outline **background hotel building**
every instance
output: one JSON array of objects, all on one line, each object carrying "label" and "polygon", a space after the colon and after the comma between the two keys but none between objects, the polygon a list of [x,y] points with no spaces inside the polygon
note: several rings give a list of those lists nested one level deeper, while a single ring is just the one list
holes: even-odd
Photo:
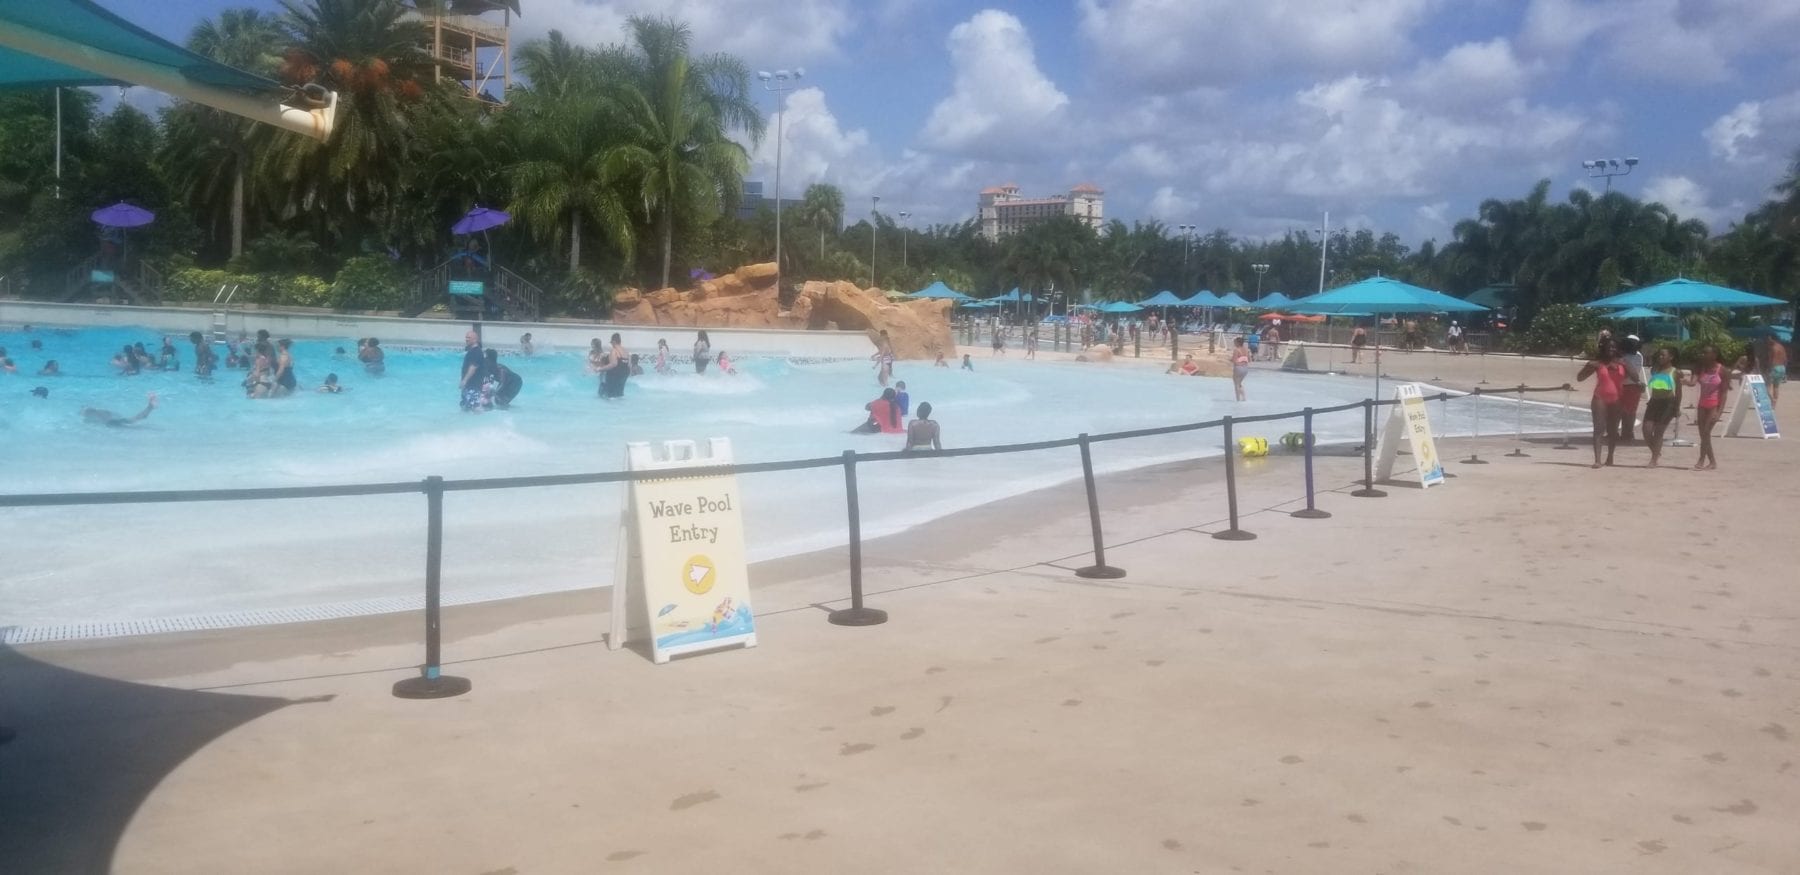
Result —
[{"label": "background hotel building", "polygon": [[1013,184],[987,188],[979,196],[979,213],[981,232],[987,239],[998,240],[1010,235],[1030,224],[1059,216],[1072,216],[1098,231],[1103,223],[1103,191],[1094,185],[1083,183],[1072,188],[1068,194],[1042,198],[1022,198],[1018,186]]}]

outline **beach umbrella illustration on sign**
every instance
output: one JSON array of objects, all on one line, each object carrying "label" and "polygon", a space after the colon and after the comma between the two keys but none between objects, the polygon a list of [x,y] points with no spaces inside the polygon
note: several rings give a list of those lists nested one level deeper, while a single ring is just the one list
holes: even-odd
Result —
[{"label": "beach umbrella illustration on sign", "polygon": [[510,222],[510,215],[504,212],[477,205],[452,226],[452,234],[465,235],[483,232]]}]

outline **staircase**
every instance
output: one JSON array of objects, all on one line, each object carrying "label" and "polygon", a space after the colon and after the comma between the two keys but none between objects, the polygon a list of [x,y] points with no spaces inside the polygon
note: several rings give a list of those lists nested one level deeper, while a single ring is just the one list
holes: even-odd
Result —
[{"label": "staircase", "polygon": [[66,273],[65,292],[61,302],[67,303],[83,297],[91,298],[103,288],[117,297],[123,297],[129,303],[144,306],[154,306],[160,304],[161,273],[146,263],[138,262],[138,276],[135,282],[115,272],[110,281],[95,279],[95,271],[100,268],[99,255],[94,255],[80,262]]},{"label": "staircase", "polygon": [[506,321],[536,321],[541,315],[542,289],[505,267],[494,268],[484,280],[484,292],[480,295],[450,295],[449,290],[452,278],[447,262],[421,272],[415,279],[413,300],[401,311],[403,316],[414,317],[442,303],[458,318],[491,319]]}]

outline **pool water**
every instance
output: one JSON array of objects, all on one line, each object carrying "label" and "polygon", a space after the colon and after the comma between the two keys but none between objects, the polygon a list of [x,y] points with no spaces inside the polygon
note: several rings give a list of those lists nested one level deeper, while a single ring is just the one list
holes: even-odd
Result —
[{"label": "pool water", "polygon": [[[285,486],[585,472],[622,469],[626,441],[730,437],[739,461],[780,460],[899,449],[899,435],[849,435],[879,390],[869,363],[740,359],[737,375],[680,373],[632,378],[622,400],[601,400],[581,349],[542,350],[528,358],[505,346],[501,358],[526,381],[511,410],[470,414],[456,404],[460,349],[388,349],[386,376],[370,377],[354,359],[355,340],[294,342],[300,391],[289,398],[250,400],[240,386],[244,372],[220,370],[209,383],[192,375],[193,348],[177,338],[183,371],[119,376],[109,361],[122,345],[142,341],[154,354],[162,339],[151,331],[111,328],[23,333],[15,326],[0,334],[20,373],[0,378],[0,493]],[[401,609],[417,602],[423,564],[424,498],[410,496],[0,510],[7,562],[0,564],[0,627],[118,624],[185,618],[200,626]],[[1346,403],[1368,395],[1367,381],[1258,371],[1249,378],[1250,402],[1234,403],[1229,380],[1167,377],[1152,368],[1024,361],[976,357],[973,372],[901,362],[913,406],[930,401],[948,447],[1018,442]],[[622,488],[608,485],[450,494],[446,499],[445,594],[452,602],[605,585],[612,574]],[[868,465],[858,468],[866,538],[1080,475],[1074,450]],[[825,469],[746,476],[741,484],[751,558],[762,559],[840,545],[845,536],[842,474]],[[1097,468],[1115,470],[1220,453],[1216,431],[1106,444],[1095,449]],[[1439,434],[1468,433],[1472,410],[1480,403],[1487,432],[1513,419],[1514,404],[1488,399],[1431,406]],[[80,414],[84,406],[134,414],[153,390],[161,404],[145,421],[122,428],[88,424]],[[1361,413],[1319,417],[1320,440],[1357,440]],[[1561,428],[1555,408],[1530,405],[1526,429]],[[329,371],[338,374],[344,394],[312,392]],[[65,370],[61,377],[32,376],[51,357]],[[678,351],[693,339],[682,331],[668,338]],[[1265,426],[1270,438],[1299,426]]]}]

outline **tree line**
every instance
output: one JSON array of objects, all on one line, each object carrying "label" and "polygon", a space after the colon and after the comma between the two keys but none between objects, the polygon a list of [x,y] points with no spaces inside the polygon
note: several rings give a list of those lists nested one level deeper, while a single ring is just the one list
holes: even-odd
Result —
[{"label": "tree line", "polygon": [[[259,301],[388,309],[413,276],[469,245],[448,230],[474,204],[507,209],[515,220],[481,240],[485,253],[547,289],[547,312],[602,317],[616,286],[685,286],[693,271],[719,272],[774,257],[774,217],[767,205],[748,218],[737,217],[749,155],[766,130],[745,63],[732,55],[697,53],[685,25],[665,18],[633,17],[624,44],[580,46],[556,32],[516,48],[521,79],[503,106],[469,99],[460,83],[435,83],[425,24],[398,0],[284,0],[280,14],[230,8],[196,26],[186,44],[199,54],[291,84],[318,82],[340,93],[336,132],[323,144],[179,100],[152,118],[123,101],[105,115],[92,91],[62,91],[62,176],[55,175],[55,95],[49,89],[0,94],[0,273],[27,295],[56,297],[66,270],[96,250],[91,210],[122,199],[157,211],[158,222],[133,234],[133,247],[164,270],[177,297],[209,296],[218,275],[251,278]],[[1685,274],[1793,300],[1800,296],[1800,160],[1764,203],[1719,236],[1657,203],[1578,190],[1555,202],[1545,180],[1521,198],[1487,200],[1444,241],[1410,246],[1390,232],[1333,230],[1324,280],[1328,287],[1382,273],[1456,295],[1500,285],[1525,319],[1541,309]],[[885,211],[849,216],[840,190],[814,183],[783,216],[783,272],[787,280],[844,279],[910,292],[937,280],[981,297],[1017,288],[1064,297],[1135,300],[1159,290],[1309,293],[1318,289],[1321,236],[1315,228],[1254,240],[1222,230],[1186,236],[1157,221],[1110,222],[1097,230],[1070,218],[1041,222],[999,242],[986,240],[973,220],[912,228]]]}]

